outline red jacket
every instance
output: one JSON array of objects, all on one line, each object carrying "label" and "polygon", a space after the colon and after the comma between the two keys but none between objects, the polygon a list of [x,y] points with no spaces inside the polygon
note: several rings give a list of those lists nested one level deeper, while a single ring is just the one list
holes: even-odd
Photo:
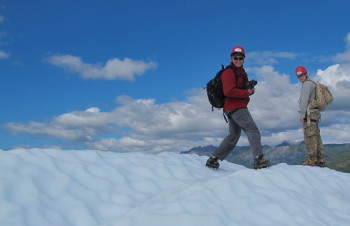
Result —
[{"label": "red jacket", "polygon": [[[234,70],[230,69],[227,69],[223,72],[222,77],[223,91],[225,96],[224,107],[224,111],[229,111],[234,110],[240,108],[247,108],[247,106],[250,100],[249,96],[250,96],[248,89],[242,88],[245,87],[245,83],[247,80],[247,75],[243,67],[235,67],[231,61],[230,66],[235,68]],[[237,72],[237,75],[233,74]]]}]

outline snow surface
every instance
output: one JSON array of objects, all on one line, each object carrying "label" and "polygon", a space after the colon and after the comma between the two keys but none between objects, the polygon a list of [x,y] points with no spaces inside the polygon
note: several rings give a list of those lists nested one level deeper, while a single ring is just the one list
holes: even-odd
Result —
[{"label": "snow surface", "polygon": [[183,226],[216,225],[319,225],[350,225],[350,174],[338,172],[330,169],[304,166],[291,166],[282,163],[268,169],[254,170],[235,164],[223,161],[219,170],[213,170],[203,167],[207,158],[194,155],[184,155],[173,153],[148,154],[142,153],[118,153],[87,150],[81,151],[77,150],[67,151],[48,149],[15,149],[8,151],[0,151],[0,225],[5,226],[29,225],[34,226],[70,226],[109,225],[113,226],[132,225],[149,226],[179,225]]}]

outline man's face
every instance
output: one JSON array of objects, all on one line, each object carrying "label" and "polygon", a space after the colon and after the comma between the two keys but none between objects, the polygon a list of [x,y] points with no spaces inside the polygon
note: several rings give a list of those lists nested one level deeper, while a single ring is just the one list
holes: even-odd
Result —
[{"label": "man's face", "polygon": [[305,73],[297,76],[299,81],[303,83],[305,80],[306,82],[307,77],[307,74]]},{"label": "man's face", "polygon": [[245,57],[242,55],[233,55],[231,58],[231,59],[233,63],[236,67],[242,67],[242,66],[244,62]]}]

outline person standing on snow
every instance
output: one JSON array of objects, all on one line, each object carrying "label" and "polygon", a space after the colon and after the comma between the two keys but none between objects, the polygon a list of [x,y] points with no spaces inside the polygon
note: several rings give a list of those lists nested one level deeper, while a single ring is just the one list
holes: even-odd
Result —
[{"label": "person standing on snow", "polygon": [[303,127],[304,139],[307,151],[308,158],[302,162],[302,165],[318,166],[322,167],[326,166],[324,159],[324,149],[322,140],[320,134],[320,130],[318,126],[318,123],[321,117],[320,112],[318,108],[311,108],[309,114],[307,114],[307,109],[310,102],[315,99],[316,91],[316,85],[313,81],[309,80],[308,74],[306,68],[303,66],[298,66],[295,70],[296,75],[302,84],[299,101],[299,109],[300,117],[299,122],[303,123]]},{"label": "person standing on snow", "polygon": [[223,87],[223,92],[225,97],[223,110],[228,118],[229,126],[229,135],[223,140],[219,146],[209,158],[206,163],[207,167],[216,169],[219,168],[219,164],[218,160],[224,160],[235,147],[240,137],[242,129],[248,138],[254,160],[254,168],[257,169],[269,167],[271,165],[269,161],[264,159],[262,149],[260,132],[253,119],[247,107],[250,100],[250,95],[254,94],[256,88],[247,88],[248,77],[243,67],[245,56],[245,51],[243,47],[239,46],[236,46],[232,49],[230,67],[223,72],[221,76]]}]

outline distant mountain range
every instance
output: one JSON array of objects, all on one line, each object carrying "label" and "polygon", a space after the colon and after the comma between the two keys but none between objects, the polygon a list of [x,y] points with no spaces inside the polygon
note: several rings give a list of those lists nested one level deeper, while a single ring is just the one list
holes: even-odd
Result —
[{"label": "distant mountain range", "polygon": [[[265,145],[263,147],[263,151],[266,159],[267,159],[273,164],[286,163],[290,165],[299,165],[307,156],[305,145],[303,141],[293,142],[287,141],[283,141],[282,143],[274,147],[272,147]],[[327,167],[340,171],[350,173],[350,143],[343,144],[324,144],[325,152],[325,156]],[[226,159],[228,161],[238,164],[243,165],[251,169],[253,164],[253,159],[250,148],[249,146],[238,146],[234,148],[234,149]],[[193,154],[210,156],[214,152],[217,147],[212,145],[208,145],[203,147],[201,146],[193,148],[187,151],[181,152],[181,154]]]}]

